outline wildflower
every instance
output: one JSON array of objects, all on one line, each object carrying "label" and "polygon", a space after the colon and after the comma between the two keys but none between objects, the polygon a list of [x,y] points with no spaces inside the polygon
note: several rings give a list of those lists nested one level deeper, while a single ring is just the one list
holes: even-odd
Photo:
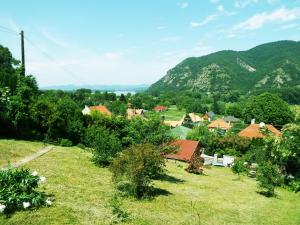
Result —
[{"label": "wildflower", "polygon": [[3,213],[6,207],[6,206],[0,203],[0,213]]},{"label": "wildflower", "polygon": [[52,202],[49,198],[46,200],[46,204],[49,206],[53,205],[52,204]]},{"label": "wildflower", "polygon": [[37,176],[38,174],[38,172],[37,171],[33,171],[32,174],[32,176]]},{"label": "wildflower", "polygon": [[23,202],[23,205],[24,209],[29,208],[31,204],[29,203],[31,202]]},{"label": "wildflower", "polygon": [[47,179],[43,176],[39,176],[41,177],[39,179],[41,183],[44,183],[46,180]]}]

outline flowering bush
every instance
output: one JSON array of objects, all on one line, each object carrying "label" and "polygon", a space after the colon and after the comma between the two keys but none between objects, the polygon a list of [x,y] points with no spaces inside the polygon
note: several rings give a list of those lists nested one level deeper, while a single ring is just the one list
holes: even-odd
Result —
[{"label": "flowering bush", "polygon": [[42,183],[46,181],[46,178],[42,176],[39,176],[37,172],[35,171],[31,173],[28,169],[21,168],[21,169],[10,168],[6,170],[0,170],[0,213],[8,214],[12,213],[17,210],[27,209],[34,208],[42,206],[50,206],[52,203],[50,199],[47,199],[46,193],[35,190],[38,188],[39,183]]}]

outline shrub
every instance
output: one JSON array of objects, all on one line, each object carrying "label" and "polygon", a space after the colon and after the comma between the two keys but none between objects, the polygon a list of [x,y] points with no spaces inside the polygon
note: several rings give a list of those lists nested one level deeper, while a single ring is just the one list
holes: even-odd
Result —
[{"label": "shrub", "polygon": [[161,156],[159,150],[154,146],[150,144],[139,144],[130,147],[119,154],[117,158],[116,157],[111,166],[111,170],[113,174],[113,181],[118,189],[127,194],[134,197],[138,198],[149,197],[152,188],[151,184],[153,179],[162,176],[164,173],[164,160]]},{"label": "shrub", "polygon": [[193,155],[189,164],[187,168],[186,167],[186,171],[190,173],[201,174],[203,173],[204,158],[202,157],[201,156],[199,151],[199,154],[195,154]]},{"label": "shrub", "polygon": [[6,170],[0,170],[0,212],[7,214],[13,213],[14,211],[19,210],[30,208],[36,208],[45,205],[51,205],[51,200],[47,199],[45,193],[35,190],[38,188],[39,182],[44,182],[46,177],[39,177],[36,171],[32,173],[27,169],[20,169],[10,168]]},{"label": "shrub", "polygon": [[94,125],[87,129],[86,138],[86,143],[89,147],[93,148],[93,160],[97,165],[102,166],[108,166],[116,156],[119,151],[121,151],[122,147],[120,141],[113,132],[111,132],[108,130],[102,127],[98,127]]},{"label": "shrub", "polygon": [[257,173],[257,179],[261,188],[265,190],[263,193],[264,194],[268,197],[274,196],[275,194],[275,186],[277,186],[281,184],[282,182],[281,174],[279,169],[277,165],[270,162],[266,162],[264,163],[259,165]]},{"label": "shrub", "polygon": [[62,139],[64,138],[60,139],[59,145],[65,147],[69,147],[73,146],[72,140],[71,142],[69,139]]},{"label": "shrub", "polygon": [[232,167],[231,168],[233,172],[233,173],[238,174],[239,178],[241,174],[247,171],[247,169],[245,165],[244,166],[244,161],[242,160],[235,160],[235,161]]}]

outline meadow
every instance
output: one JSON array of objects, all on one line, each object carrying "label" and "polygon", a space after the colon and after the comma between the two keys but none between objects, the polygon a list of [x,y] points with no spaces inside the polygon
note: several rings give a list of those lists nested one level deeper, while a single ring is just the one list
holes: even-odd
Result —
[{"label": "meadow", "polygon": [[[267,198],[259,194],[256,181],[245,176],[239,180],[228,168],[213,167],[205,169],[205,175],[196,175],[187,173],[184,169],[187,164],[174,161],[167,161],[166,166],[168,175],[165,179],[155,181],[154,186],[159,190],[157,196],[150,200],[142,200],[138,201],[132,198],[122,198],[122,207],[129,215],[129,220],[120,224],[165,224],[258,224],[280,224],[295,225],[300,223],[300,195],[293,193],[281,188],[276,188],[277,196],[273,198]],[[116,221],[110,205],[111,199],[114,194],[114,190],[111,180],[111,172],[106,168],[99,168],[90,161],[91,153],[76,147],[55,147],[52,151],[28,163],[25,167],[35,170],[47,178],[47,182],[41,186],[42,190],[52,195],[54,201],[52,206],[33,210],[16,212],[9,218],[0,215],[0,224],[6,225],[17,224],[112,224]],[[3,152],[3,140],[0,155],[1,160],[8,155],[7,150]],[[6,148],[12,150],[11,145],[15,142],[11,140]],[[38,143],[32,143],[32,149],[36,148]],[[15,160],[15,156],[11,156],[11,160]],[[16,141],[15,145],[20,144]],[[29,142],[25,143],[30,146]]]}]

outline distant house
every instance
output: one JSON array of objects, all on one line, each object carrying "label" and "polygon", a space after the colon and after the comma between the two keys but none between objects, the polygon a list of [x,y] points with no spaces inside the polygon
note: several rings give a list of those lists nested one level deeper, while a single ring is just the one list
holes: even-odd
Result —
[{"label": "distant house", "polygon": [[264,134],[264,130],[268,130],[271,133],[276,136],[281,136],[281,132],[272,125],[266,125],[263,123],[258,124],[254,123],[253,123],[247,127],[243,130],[238,133],[239,136],[249,138],[263,138],[267,136]]},{"label": "distant house", "polygon": [[86,107],[82,110],[82,114],[84,115],[88,115],[93,111],[97,111],[105,115],[110,116],[113,114],[108,110],[106,106],[100,105],[98,106],[84,106]]},{"label": "distant house", "polygon": [[171,129],[170,133],[173,137],[178,138],[182,140],[185,140],[187,136],[187,134],[192,130],[188,128],[183,126],[177,126],[176,128],[172,129]]},{"label": "distant house", "polygon": [[189,113],[190,119],[191,117],[192,122],[197,123],[203,121],[203,118],[199,116],[194,113]]},{"label": "distant house", "polygon": [[155,106],[153,110],[157,112],[167,111],[165,110],[169,109],[165,106]]},{"label": "distant house", "polygon": [[176,121],[170,121],[166,120],[163,122],[164,124],[173,128],[177,127],[182,125],[183,121],[183,119]]},{"label": "distant house", "polygon": [[165,157],[169,159],[173,159],[187,162],[191,162],[190,161],[195,154],[197,154],[201,155],[202,149],[203,148],[199,141],[183,140],[177,140],[170,144],[170,146],[178,147],[178,151],[176,153],[172,154],[168,154],[163,157]]},{"label": "distant house", "polygon": [[211,120],[215,117],[215,113],[211,111],[209,112],[207,112],[200,117],[204,120],[212,121]]},{"label": "distant house", "polygon": [[136,109],[128,108],[127,111],[127,118],[130,119],[137,116],[142,117],[144,117],[145,113],[145,110],[143,109]]},{"label": "distant house", "polygon": [[240,121],[241,120],[233,116],[227,116],[223,118],[224,121],[230,123],[235,123]]},{"label": "distant house", "polygon": [[221,129],[226,131],[230,129],[231,128],[231,124],[227,122],[222,119],[218,119],[213,121],[208,125],[208,127],[210,130],[213,129]]}]

